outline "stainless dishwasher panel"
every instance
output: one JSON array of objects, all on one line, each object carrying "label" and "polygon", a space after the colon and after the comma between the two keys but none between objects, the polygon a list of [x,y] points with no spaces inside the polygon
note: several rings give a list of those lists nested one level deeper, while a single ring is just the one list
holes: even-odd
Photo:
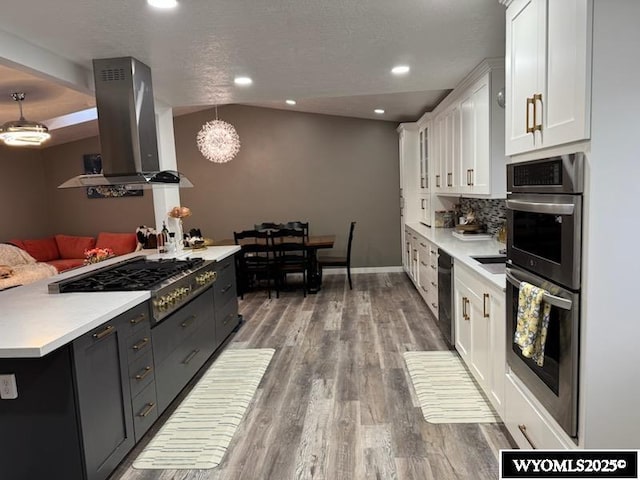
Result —
[{"label": "stainless dishwasher panel", "polygon": [[440,330],[448,342],[450,346],[454,346],[455,336],[453,316],[453,260],[451,256],[442,249],[438,249],[438,313],[438,322]]}]

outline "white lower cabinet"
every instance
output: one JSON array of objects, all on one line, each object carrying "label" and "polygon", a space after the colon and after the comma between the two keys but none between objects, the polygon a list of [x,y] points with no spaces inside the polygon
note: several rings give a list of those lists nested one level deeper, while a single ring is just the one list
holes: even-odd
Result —
[{"label": "white lower cabinet", "polygon": [[407,272],[425,302],[436,317],[438,316],[438,297],[437,260],[438,256],[437,251],[437,247],[431,242],[411,229],[407,229],[405,235],[407,239],[405,247],[405,256],[410,259],[410,267]]},{"label": "white lower cabinet", "polygon": [[527,449],[575,449],[576,445],[568,438],[548,415],[543,408],[536,405],[536,401],[532,399],[532,395],[521,384],[515,376],[510,372],[505,375],[505,402],[506,406],[503,418],[506,427],[520,448]]},{"label": "white lower cabinet", "polygon": [[455,346],[461,356],[498,413],[504,417],[505,341],[505,295],[503,291],[490,285],[481,277],[456,260],[454,268],[454,314],[456,333]]}]

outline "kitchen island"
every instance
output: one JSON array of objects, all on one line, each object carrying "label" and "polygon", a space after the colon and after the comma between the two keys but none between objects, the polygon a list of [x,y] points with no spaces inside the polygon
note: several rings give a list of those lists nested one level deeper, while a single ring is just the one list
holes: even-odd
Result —
[{"label": "kitchen island", "polygon": [[[0,428],[4,434],[0,443],[0,461],[7,478],[17,479],[48,478],[55,472],[55,478],[98,480],[107,478],[124,457],[224,340],[238,324],[234,253],[240,248],[229,246],[182,252],[176,258],[196,257],[215,261],[211,267],[213,281],[199,294],[159,322],[153,324],[150,291],[105,292],[49,294],[48,284],[96,270],[143,254],[152,259],[173,257],[152,252],[138,252],[84,267],[28,285],[0,292],[0,421]],[[14,378],[17,391],[10,388]]]}]

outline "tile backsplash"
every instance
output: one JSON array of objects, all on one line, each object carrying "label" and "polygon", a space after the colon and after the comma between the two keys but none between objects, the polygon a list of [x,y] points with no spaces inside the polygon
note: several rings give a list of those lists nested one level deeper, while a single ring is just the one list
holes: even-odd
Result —
[{"label": "tile backsplash", "polygon": [[480,223],[486,224],[488,233],[495,234],[506,220],[506,204],[504,199],[488,199],[466,198],[460,198],[460,204],[463,214],[471,210],[475,213],[476,217]]}]

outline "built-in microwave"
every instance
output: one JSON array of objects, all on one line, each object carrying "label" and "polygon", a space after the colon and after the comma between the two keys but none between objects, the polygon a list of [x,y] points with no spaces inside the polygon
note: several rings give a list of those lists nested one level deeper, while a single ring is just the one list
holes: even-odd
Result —
[{"label": "built-in microwave", "polygon": [[510,262],[553,281],[567,288],[575,290],[580,289],[581,256],[583,154],[572,154],[557,157],[509,165],[507,169],[507,188],[509,192],[506,203],[507,211],[507,257]]}]

